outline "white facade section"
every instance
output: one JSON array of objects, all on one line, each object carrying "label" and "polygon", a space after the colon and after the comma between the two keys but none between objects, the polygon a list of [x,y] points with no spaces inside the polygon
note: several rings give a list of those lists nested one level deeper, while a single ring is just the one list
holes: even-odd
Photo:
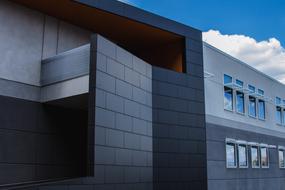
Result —
[{"label": "white facade section", "polygon": [[[211,123],[212,118],[216,118],[215,123],[220,118],[258,127],[276,131],[285,132],[285,125],[276,124],[276,109],[275,98],[278,97],[285,101],[285,85],[255,69],[250,66],[215,48],[204,42],[203,48],[204,68],[205,72],[211,75],[210,77],[205,77],[205,95],[206,117],[206,122]],[[233,77],[234,84],[237,79],[244,82],[244,88],[248,89],[248,85],[255,86],[256,90],[260,89],[264,91],[265,101],[265,120],[258,119],[258,107],[257,110],[257,116],[256,118],[249,116],[248,108],[249,100],[249,94],[245,92],[245,114],[236,113],[236,92],[233,93],[233,101],[234,107],[233,111],[224,110],[224,74]],[[244,130],[247,130],[245,124]],[[240,128],[244,128],[241,125]]]}]

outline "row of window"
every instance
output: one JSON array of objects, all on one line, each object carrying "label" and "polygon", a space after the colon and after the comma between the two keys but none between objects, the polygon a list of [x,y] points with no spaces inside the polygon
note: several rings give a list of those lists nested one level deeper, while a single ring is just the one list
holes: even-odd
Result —
[{"label": "row of window", "polygon": [[[254,168],[269,168],[269,148],[276,148],[276,146],[264,144],[253,143],[242,141],[237,141],[233,139],[226,139],[226,164],[227,168],[248,168],[249,166],[249,156],[250,154],[250,159],[251,167]],[[278,148],[279,168],[285,168],[284,156],[285,152],[285,148],[280,146]]]},{"label": "row of window", "polygon": [[234,82],[232,77],[228,75],[224,74],[224,107],[225,109],[230,111],[234,111],[234,96],[235,98],[235,109],[237,113],[241,114],[245,114],[245,92],[249,94],[248,97],[248,115],[251,117],[257,118],[257,117],[262,120],[265,120],[265,110],[264,91],[258,88],[257,92],[255,87],[249,84],[247,89],[244,88],[244,84],[243,81],[236,79]]}]

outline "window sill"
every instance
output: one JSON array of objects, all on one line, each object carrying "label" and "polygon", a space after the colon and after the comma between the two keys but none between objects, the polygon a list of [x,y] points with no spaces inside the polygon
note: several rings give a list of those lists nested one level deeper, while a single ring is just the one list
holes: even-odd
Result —
[{"label": "window sill", "polygon": [[248,115],[249,117],[253,119],[257,119],[257,117],[256,116]]},{"label": "window sill", "polygon": [[237,112],[239,111],[235,112],[240,115],[245,116],[245,113],[241,112]]},{"label": "window sill", "polygon": [[225,111],[232,112],[233,113],[235,111],[228,109],[224,108]]}]

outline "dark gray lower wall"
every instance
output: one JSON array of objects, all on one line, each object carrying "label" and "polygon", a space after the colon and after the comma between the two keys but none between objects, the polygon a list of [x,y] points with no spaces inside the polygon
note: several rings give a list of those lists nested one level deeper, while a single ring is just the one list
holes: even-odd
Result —
[{"label": "dark gray lower wall", "polygon": [[207,190],[206,169],[205,119],[204,114],[204,96],[203,91],[196,88],[197,83],[193,83],[193,77],[188,75],[174,72],[169,70],[153,67],[153,134],[154,138],[153,145],[154,159],[153,163],[154,171],[154,185],[155,189],[164,190],[182,190],[186,189],[197,190]]},{"label": "dark gray lower wall", "polygon": [[27,182],[32,182],[42,180],[49,180],[67,178],[72,178],[85,175],[86,153],[85,146],[87,119],[87,113],[83,111],[70,110],[58,107],[7,97],[0,96],[0,173],[0,189],[3,185]]},{"label": "dark gray lower wall", "polygon": [[270,163],[270,169],[252,169],[250,164],[248,169],[227,169],[226,166],[225,138],[230,138],[243,140],[251,142],[255,142],[268,144],[275,145],[285,145],[285,139],[280,138],[272,136],[251,132],[246,131],[223,126],[207,123],[207,157],[208,179],[208,190],[253,190],[251,189],[263,190],[269,189],[276,190],[283,190],[285,186],[285,169],[279,169],[278,160],[278,153],[277,149],[269,149],[270,151],[269,157]]}]

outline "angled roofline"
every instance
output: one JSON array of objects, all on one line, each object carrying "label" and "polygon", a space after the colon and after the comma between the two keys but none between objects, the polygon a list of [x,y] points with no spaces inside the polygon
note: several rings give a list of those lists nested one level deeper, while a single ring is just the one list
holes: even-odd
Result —
[{"label": "angled roofline", "polygon": [[73,0],[73,1],[84,5],[102,10],[120,16],[139,22],[155,27],[171,32],[177,34],[196,40],[201,40],[202,35],[200,30],[172,20],[158,15],[141,9],[125,3],[115,0]]},{"label": "angled roofline", "polygon": [[276,82],[285,87],[285,84],[284,84],[276,79],[255,68],[244,62],[236,58],[231,55],[230,55],[219,49],[211,45],[204,41],[203,40],[203,45],[219,53],[236,62],[244,66],[245,66],[250,69],[259,74],[260,74],[265,77],[273,81],[274,82]]}]

